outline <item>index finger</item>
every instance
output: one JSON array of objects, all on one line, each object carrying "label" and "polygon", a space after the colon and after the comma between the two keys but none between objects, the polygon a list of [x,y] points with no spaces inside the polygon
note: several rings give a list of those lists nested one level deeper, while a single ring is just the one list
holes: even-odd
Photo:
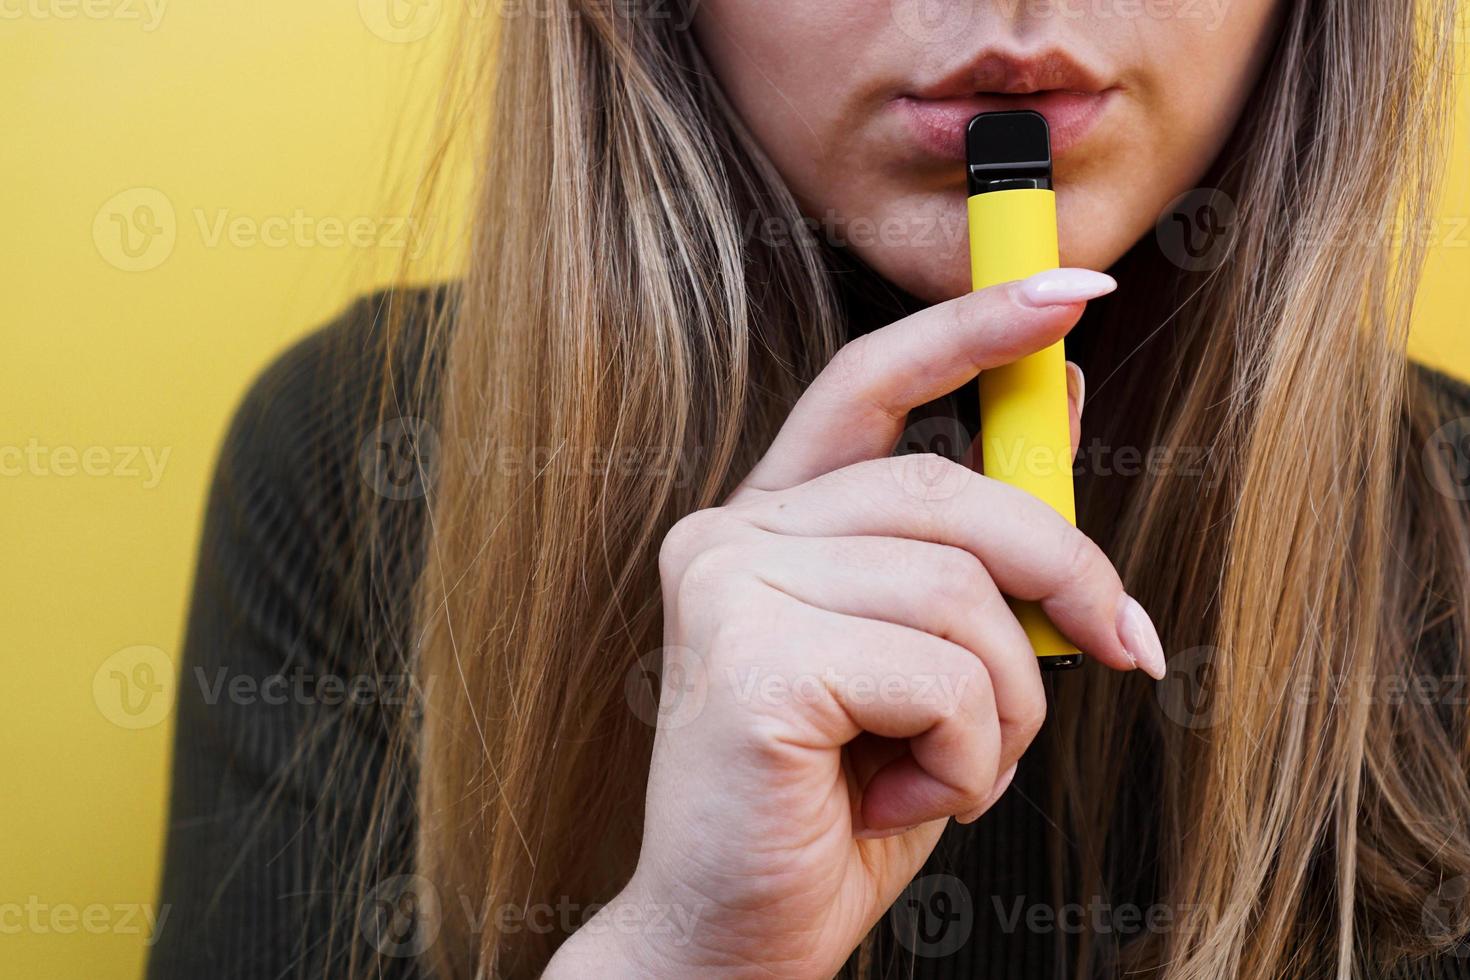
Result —
[{"label": "index finger", "polygon": [[796,488],[752,497],[728,509],[754,526],[773,533],[805,537],[868,536],[907,538],[958,547],[976,556],[1001,592],[1015,599],[1039,602],[1051,622],[1083,652],[1111,668],[1127,670],[1139,667],[1158,679],[1163,676],[1165,655],[1145,610],[1127,595],[1116,569],[1098,546],[1046,503],[1016,488],[978,474],[943,457],[912,455],[897,458],[865,461],[822,476]]},{"label": "index finger", "polygon": [[734,498],[746,490],[778,490],[794,487],[820,475],[860,461],[888,456],[903,430],[909,411],[960,387],[983,370],[1005,364],[1056,342],[1078,321],[1086,301],[1111,292],[1117,284],[1109,275],[1084,269],[1070,268],[1043,271],[1026,279],[994,286],[939,304],[847,343],[798,401],[768,451],[737,488]]}]

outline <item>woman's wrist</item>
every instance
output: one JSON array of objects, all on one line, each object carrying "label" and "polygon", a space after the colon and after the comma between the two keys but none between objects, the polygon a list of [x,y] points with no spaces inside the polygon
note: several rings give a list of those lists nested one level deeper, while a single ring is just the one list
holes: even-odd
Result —
[{"label": "woman's wrist", "polygon": [[593,918],[563,944],[552,959],[543,975],[543,980],[575,980],[590,976],[634,976],[658,979],[678,975],[677,970],[636,937],[621,936],[611,930],[589,930],[597,918]]},{"label": "woman's wrist", "polygon": [[695,937],[702,908],[657,899],[644,890],[635,879],[566,940],[547,966],[542,980],[574,980],[589,976],[635,976],[652,980],[683,980],[696,970],[701,977],[735,976],[739,971],[713,964]]}]

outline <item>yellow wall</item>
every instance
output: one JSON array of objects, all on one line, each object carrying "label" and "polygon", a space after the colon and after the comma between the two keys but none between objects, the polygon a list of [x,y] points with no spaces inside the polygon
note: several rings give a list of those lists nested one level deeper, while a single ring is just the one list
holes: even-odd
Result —
[{"label": "yellow wall", "polygon": [[[381,159],[407,137],[389,137],[406,105],[427,106],[437,33],[407,44],[379,16],[387,1],[270,0],[181,2],[130,0],[14,0],[0,9],[0,447],[47,450],[33,460],[0,459],[12,475],[0,476],[0,605],[5,609],[0,717],[0,976],[136,978],[145,959],[142,906],[152,902],[160,848],[169,728],[166,689],[145,705],[142,686],[122,705],[114,671],[141,684],[166,682],[178,650],[204,491],[225,422],[249,377],[276,351],[397,266],[406,210],[384,186]],[[131,252],[123,249],[116,216],[130,222]],[[425,277],[448,266],[442,259],[421,264]],[[338,240],[350,228],[373,248]],[[146,249],[140,227],[162,230]]]},{"label": "yellow wall", "polygon": [[1428,231],[1432,245],[1425,271],[1410,349],[1413,356],[1463,378],[1470,378],[1470,15],[1462,4],[1458,36],[1459,92],[1453,155],[1439,208],[1439,217]]},{"label": "yellow wall", "polygon": [[[385,0],[330,3],[295,0],[171,3],[166,0],[18,0],[0,4],[0,331],[0,447],[21,447],[0,479],[0,595],[4,595],[3,801],[0,805],[0,961],[9,976],[129,978],[141,969],[160,846],[169,727],[167,685],[178,648],[202,501],[218,438],[244,383],[272,353],[386,275],[402,252],[403,195],[384,192],[380,164],[405,104],[422,120],[440,45],[439,0],[416,7],[418,20],[388,21]],[[1470,158],[1463,135],[1415,351],[1462,374],[1470,374],[1470,335],[1463,329],[1470,271]],[[333,238],[334,220],[382,242],[361,248]],[[453,256],[429,256],[417,267],[424,278],[454,267]],[[119,676],[135,684],[123,703]],[[236,230],[215,236],[221,218]]]}]

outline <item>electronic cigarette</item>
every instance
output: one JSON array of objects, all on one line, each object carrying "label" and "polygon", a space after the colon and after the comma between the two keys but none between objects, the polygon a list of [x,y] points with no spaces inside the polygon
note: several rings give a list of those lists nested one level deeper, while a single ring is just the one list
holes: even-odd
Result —
[{"label": "electronic cigarette", "polygon": [[[982,113],[973,118],[967,126],[968,214],[972,285],[977,290],[1058,267],[1059,259],[1049,131],[1045,117],[1031,110]],[[985,475],[1024,490],[1043,500],[1075,525],[1072,455],[1064,347],[1062,341],[1004,366],[982,372],[978,380],[982,444],[982,464]],[[1075,667],[1082,661],[1078,649],[1052,625],[1037,603],[1016,601],[1011,604],[1044,669]]]}]

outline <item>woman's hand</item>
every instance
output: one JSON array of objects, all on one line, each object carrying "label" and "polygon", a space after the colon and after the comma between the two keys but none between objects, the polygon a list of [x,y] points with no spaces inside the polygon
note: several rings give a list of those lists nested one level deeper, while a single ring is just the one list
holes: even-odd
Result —
[{"label": "woman's hand", "polygon": [[[665,608],[664,692],[649,781],[644,839],[636,872],[628,887],[559,953],[548,976],[625,967],[643,975],[831,976],[920,868],[949,818],[974,821],[1003,793],[1045,716],[1046,702],[1035,655],[1003,596],[1039,601],[1050,618],[1081,650],[1111,668],[1163,674],[1163,655],[1154,629],[1099,548],[1041,501],[935,455],[889,456],[912,409],[955,389],[979,372],[1056,342],[1079,319],[1084,302],[1114,288],[1110,277],[1082,270],[1057,270],[943,303],[847,344],[799,401],[770,450],[723,506],[689,515],[667,535],[660,556]],[[673,935],[616,926],[621,913],[626,923],[648,923],[656,913],[682,928]]]}]

